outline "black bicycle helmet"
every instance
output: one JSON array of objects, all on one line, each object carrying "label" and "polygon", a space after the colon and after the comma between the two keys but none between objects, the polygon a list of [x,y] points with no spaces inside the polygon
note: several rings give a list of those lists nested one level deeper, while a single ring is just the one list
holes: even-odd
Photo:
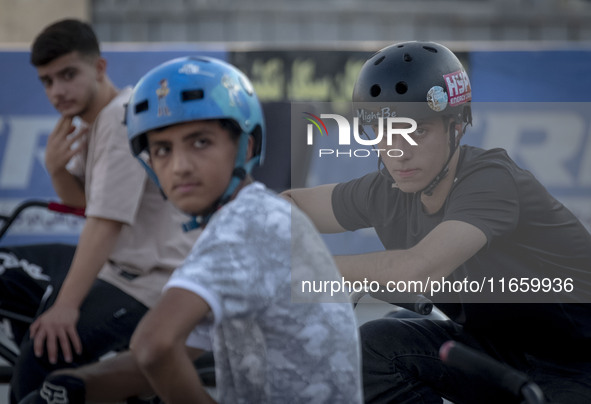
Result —
[{"label": "black bicycle helmet", "polygon": [[353,103],[376,103],[375,106],[382,104],[395,110],[397,116],[417,117],[430,115],[436,113],[461,117],[461,122],[469,123],[471,116],[470,112],[471,90],[469,79],[460,61],[448,48],[433,42],[406,42],[386,47],[370,57],[363,66],[354,87]]},{"label": "black bicycle helmet", "polygon": [[[437,43],[412,41],[391,45],[377,52],[366,61],[360,72],[353,91],[353,101],[362,125],[373,124],[377,118],[388,116],[406,117],[417,119],[439,116],[450,116],[449,134],[450,154],[442,170],[422,192],[430,195],[435,187],[447,172],[447,166],[457,147],[467,125],[472,123],[471,106],[471,88],[468,76],[456,55],[444,46]],[[462,124],[462,130],[458,132],[455,128],[456,124]]]}]

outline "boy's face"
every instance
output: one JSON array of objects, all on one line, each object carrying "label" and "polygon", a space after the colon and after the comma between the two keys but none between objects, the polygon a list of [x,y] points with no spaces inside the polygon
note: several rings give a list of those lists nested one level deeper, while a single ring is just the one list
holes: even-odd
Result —
[{"label": "boy's face", "polygon": [[229,184],[232,174],[237,151],[237,142],[231,138],[230,133],[220,125],[219,121],[195,121],[167,127],[163,130],[148,132],[148,145],[151,165],[166,196],[181,210],[189,214],[197,215],[205,213],[222,195]]},{"label": "boy's face", "polygon": [[71,52],[57,58],[45,65],[37,67],[38,76],[45,89],[46,94],[50,102],[62,116],[72,117],[77,116],[83,116],[86,111],[90,109],[95,95],[97,93],[99,80],[102,74],[100,66],[88,57],[83,57],[77,52]]},{"label": "boy's face", "polygon": [[411,193],[417,192],[425,188],[441,170],[449,154],[449,140],[448,131],[443,118],[438,117],[424,120],[417,120],[417,129],[411,136],[418,145],[413,147],[401,136],[393,136],[393,145],[388,147],[385,143],[378,146],[382,148],[397,148],[403,151],[403,157],[390,157],[385,153],[381,154],[384,164],[400,189],[404,192]]}]

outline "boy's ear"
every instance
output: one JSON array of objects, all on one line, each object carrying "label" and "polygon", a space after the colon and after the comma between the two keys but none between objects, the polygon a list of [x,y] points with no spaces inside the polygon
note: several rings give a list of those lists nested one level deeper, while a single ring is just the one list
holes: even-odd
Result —
[{"label": "boy's ear", "polygon": [[461,139],[464,133],[463,132],[465,129],[461,123],[457,123],[455,127],[456,133],[457,134],[455,144],[456,142],[456,147],[458,147]]},{"label": "boy's ear", "polygon": [[254,141],[254,136],[250,135],[248,139],[248,145],[247,152],[246,161],[250,160],[253,156],[254,152],[254,145],[255,139]]},{"label": "boy's ear", "polygon": [[101,81],[103,80],[106,75],[107,60],[102,57],[98,57],[95,63],[95,64],[97,72],[97,78]]}]

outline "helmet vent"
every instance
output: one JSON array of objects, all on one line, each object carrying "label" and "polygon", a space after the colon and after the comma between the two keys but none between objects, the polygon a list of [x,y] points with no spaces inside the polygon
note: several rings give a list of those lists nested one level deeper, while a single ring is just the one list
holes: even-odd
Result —
[{"label": "helmet vent", "polygon": [[385,58],[385,56],[383,56],[381,57],[374,62],[374,65],[379,65]]},{"label": "helmet vent", "polygon": [[372,97],[376,97],[380,95],[381,91],[381,87],[377,84],[373,84],[370,90],[370,94]]},{"label": "helmet vent", "polygon": [[204,93],[202,89],[195,89],[193,90],[188,90],[184,91],[181,93],[181,97],[183,102],[201,99],[205,98],[204,97]]},{"label": "helmet vent", "polygon": [[136,104],[134,110],[135,110],[135,114],[139,114],[140,113],[148,110],[149,109],[149,105],[148,100],[145,100]]},{"label": "helmet vent", "polygon": [[438,51],[437,49],[429,46],[423,46],[423,50],[424,49],[428,51],[433,53],[437,53]]},{"label": "helmet vent", "polygon": [[403,60],[406,62],[411,62],[413,59],[411,55],[407,53],[406,52],[403,56]]},{"label": "helmet vent", "polygon": [[406,82],[402,81],[401,81],[396,84],[395,89],[398,94],[405,94],[408,90],[408,86]]}]

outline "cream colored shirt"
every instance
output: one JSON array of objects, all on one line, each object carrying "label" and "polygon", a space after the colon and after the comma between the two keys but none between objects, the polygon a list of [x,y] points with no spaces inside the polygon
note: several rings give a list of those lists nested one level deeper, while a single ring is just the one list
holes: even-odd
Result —
[{"label": "cream colored shirt", "polygon": [[157,187],[147,176],[143,167],[131,154],[124,120],[124,106],[131,94],[131,88],[125,88],[100,112],[89,131],[86,151],[76,156],[71,168],[72,173],[80,178],[84,185],[86,197],[86,216],[114,220],[124,224],[116,245],[108,260],[99,273],[99,278],[111,283],[149,307],[154,304],[172,271],[184,261],[197,237],[198,231],[184,233],[181,226],[188,218],[165,200]]}]

